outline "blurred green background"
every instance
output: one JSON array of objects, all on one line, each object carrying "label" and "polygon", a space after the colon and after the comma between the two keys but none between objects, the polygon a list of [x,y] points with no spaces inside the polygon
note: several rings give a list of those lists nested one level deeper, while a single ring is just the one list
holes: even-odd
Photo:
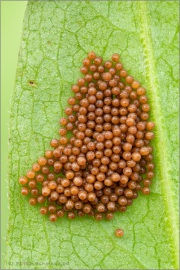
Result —
[{"label": "blurred green background", "polygon": [[11,103],[11,99],[15,83],[15,79],[17,62],[21,39],[23,19],[27,1],[1,1],[1,209],[2,213],[1,220],[1,269],[5,268],[4,267],[4,257],[6,241],[6,233],[8,221],[8,156],[8,147],[9,125],[9,118]]}]

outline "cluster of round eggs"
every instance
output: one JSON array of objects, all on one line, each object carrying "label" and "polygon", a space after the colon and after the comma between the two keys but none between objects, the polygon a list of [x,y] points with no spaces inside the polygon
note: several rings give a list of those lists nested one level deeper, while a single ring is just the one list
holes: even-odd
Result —
[{"label": "cluster of round eggs", "polygon": [[94,217],[96,220],[100,220],[104,217],[110,221],[113,217],[114,212],[118,211],[125,212],[128,206],[130,206],[137,197],[140,190],[145,194],[149,194],[151,181],[154,176],[154,168],[152,150],[150,143],[154,136],[152,131],[154,127],[154,123],[148,120],[150,107],[148,103],[148,99],[145,94],[146,90],[133,77],[129,75],[119,60],[120,56],[116,53],[112,55],[111,60],[103,62],[103,58],[91,51],[83,61],[83,65],[80,70],[85,75],[76,82],[72,87],[73,97],[68,99],[68,106],[65,110],[66,117],[60,119],[60,123],[61,127],[59,131],[60,139],[53,139],[50,143],[54,150],[46,150],[44,157],[39,158],[37,163],[34,163],[31,170],[27,172],[26,176],[20,177],[19,183],[23,185],[21,191],[22,195],[30,195],[29,203],[32,205],[41,204],[40,214],[48,214],[51,221],[56,221],[58,217],[62,217],[66,211],[69,219],[74,219],[76,215],[81,216],[87,214]]}]

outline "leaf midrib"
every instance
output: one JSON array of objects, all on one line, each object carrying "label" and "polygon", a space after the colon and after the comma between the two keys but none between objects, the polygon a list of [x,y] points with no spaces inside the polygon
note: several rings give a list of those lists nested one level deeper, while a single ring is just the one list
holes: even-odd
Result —
[{"label": "leaf midrib", "polygon": [[168,152],[166,143],[167,139],[166,134],[163,130],[163,125],[161,119],[162,118],[161,111],[160,101],[159,97],[156,93],[160,91],[160,88],[158,83],[158,79],[156,75],[156,68],[152,46],[152,42],[151,35],[148,25],[148,14],[147,5],[146,1],[140,1],[139,4],[139,10],[141,21],[141,34],[143,42],[143,46],[144,50],[143,53],[146,60],[145,65],[147,73],[147,77],[151,91],[151,98],[152,102],[151,104],[153,115],[156,115],[155,121],[156,125],[157,143],[156,145],[158,153],[160,153],[157,157],[159,160],[160,180],[163,191],[163,197],[168,217],[168,224],[172,235],[171,239],[172,249],[172,256],[175,260],[176,265],[175,266],[178,270],[179,252],[179,244],[178,239],[179,239],[177,222],[175,209],[173,205],[173,199],[170,180],[171,178],[168,171],[168,164],[169,164],[167,156],[167,152]]}]

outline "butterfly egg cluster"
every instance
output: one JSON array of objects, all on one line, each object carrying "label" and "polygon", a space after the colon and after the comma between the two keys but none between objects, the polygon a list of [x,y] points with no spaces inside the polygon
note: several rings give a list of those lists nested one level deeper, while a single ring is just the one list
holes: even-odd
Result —
[{"label": "butterfly egg cluster", "polygon": [[[66,117],[60,119],[60,123],[61,127],[59,131],[60,139],[53,139],[50,144],[54,150],[46,150],[44,157],[40,157],[37,162],[33,164],[32,169],[24,176],[19,179],[19,183],[23,185],[21,191],[22,195],[32,195],[28,202],[32,205],[41,204],[40,213],[44,215],[48,213],[50,221],[56,221],[58,217],[62,217],[66,211],[69,219],[74,219],[76,215],[81,216],[87,214],[94,217],[96,220],[100,220],[104,217],[109,220],[111,220],[115,211],[125,212],[128,206],[130,206],[137,197],[140,190],[145,194],[149,194],[151,182],[154,175],[153,169],[154,169],[152,150],[150,143],[154,136],[153,130],[154,126],[154,122],[148,121],[150,108],[146,94],[146,90],[131,76],[127,72],[120,61],[120,56],[116,53],[112,55],[111,60],[103,62],[103,58],[91,51],[83,61],[83,65],[80,71],[85,75],[72,86],[73,97],[68,98],[68,106],[65,110]],[[123,233],[118,231],[117,234],[121,235]],[[66,136],[71,132],[71,137]]]}]

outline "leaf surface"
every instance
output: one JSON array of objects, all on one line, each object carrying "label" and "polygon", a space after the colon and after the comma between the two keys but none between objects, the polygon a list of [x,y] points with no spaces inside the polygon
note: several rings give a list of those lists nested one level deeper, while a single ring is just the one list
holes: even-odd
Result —
[{"label": "leaf surface", "polygon": [[[146,1],[89,1],[38,1],[28,3],[24,21],[24,26],[17,70],[16,86],[12,102],[11,120],[9,189],[10,197],[10,213],[8,231],[6,257],[6,269],[161,269],[178,269],[178,129],[178,7],[179,3],[175,1],[156,2]],[[153,143],[155,153],[156,174],[153,183],[150,196],[140,195],[124,214],[116,213],[113,221],[104,221],[98,222],[89,217],[70,220],[63,218],[54,223],[49,222],[48,218],[40,215],[38,206],[34,208],[28,204],[27,199],[21,196],[18,180],[44,152],[49,146],[49,141],[53,138],[58,136],[59,118],[63,116],[63,111],[67,104],[67,99],[71,94],[71,85],[76,82],[80,75],[81,62],[88,52],[93,50],[105,59],[109,59],[113,52],[119,52],[125,67],[131,75],[146,87],[152,109],[151,118],[156,124],[156,137]],[[125,230],[125,236],[121,239],[114,237],[114,230],[119,227]]]}]

